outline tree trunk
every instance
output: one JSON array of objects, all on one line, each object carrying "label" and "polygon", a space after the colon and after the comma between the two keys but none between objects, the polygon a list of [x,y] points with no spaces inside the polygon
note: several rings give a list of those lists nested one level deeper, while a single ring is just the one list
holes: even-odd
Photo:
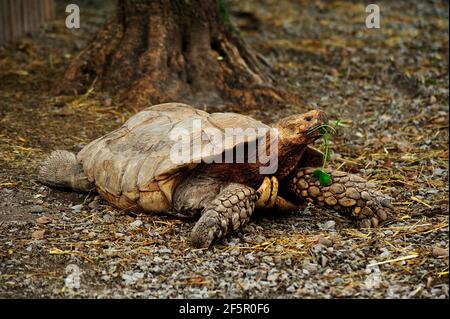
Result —
[{"label": "tree trunk", "polygon": [[244,107],[271,106],[299,102],[297,97],[279,89],[274,88],[266,66],[261,61],[245,44],[231,25],[222,2],[215,0],[119,0],[116,17],[105,24],[96,37],[71,63],[63,75],[55,84],[56,93],[84,92],[92,86],[109,93],[116,101],[132,109],[138,109],[148,105],[167,102],[182,102],[201,107],[206,104],[210,106],[237,105]]}]

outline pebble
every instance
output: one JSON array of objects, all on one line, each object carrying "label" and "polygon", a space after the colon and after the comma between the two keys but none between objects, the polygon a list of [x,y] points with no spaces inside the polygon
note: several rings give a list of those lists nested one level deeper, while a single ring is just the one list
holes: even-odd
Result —
[{"label": "pebble", "polygon": [[95,209],[99,207],[100,205],[98,200],[94,200],[88,204],[88,207],[92,209]]},{"label": "pebble", "polygon": [[161,257],[157,256],[156,255],[153,259],[154,262],[157,263],[163,263],[164,261]]},{"label": "pebble", "polygon": [[109,214],[105,214],[102,218],[105,223],[110,223],[114,222],[115,219],[113,215]]},{"label": "pebble", "polygon": [[130,227],[133,228],[137,228],[143,225],[143,222],[139,219],[135,220],[134,222],[130,223]]},{"label": "pebble", "polygon": [[77,213],[81,212],[81,211],[83,207],[83,205],[82,204],[78,204],[78,205],[71,206],[70,208],[71,208],[73,212]]},{"label": "pebble", "polygon": [[168,248],[164,247],[162,249],[161,247],[158,251],[158,253],[167,254],[173,253],[172,252],[172,250]]},{"label": "pebble", "polygon": [[304,270],[306,270],[310,272],[314,272],[316,271],[318,267],[317,264],[313,263],[308,260],[304,260],[302,263],[302,268],[303,266]]},{"label": "pebble", "polygon": [[320,252],[325,248],[325,246],[321,244],[317,244],[312,247],[312,251],[315,253],[319,253]]},{"label": "pebble", "polygon": [[293,283],[292,285],[291,285],[288,287],[286,289],[287,292],[292,293],[296,291],[297,289]]},{"label": "pebble", "polygon": [[323,267],[325,267],[327,265],[328,259],[326,256],[322,255],[321,254],[320,260],[322,268]]},{"label": "pebble", "polygon": [[41,229],[34,231],[31,236],[33,239],[40,240],[44,238],[45,231],[44,229]]},{"label": "pebble", "polygon": [[46,211],[46,209],[41,205],[33,205],[35,206],[31,206],[29,210],[30,213],[35,214],[41,213]]},{"label": "pebble", "polygon": [[433,256],[438,258],[439,257],[448,257],[449,255],[449,250],[448,248],[434,247],[432,249],[432,254]]},{"label": "pebble", "polygon": [[332,240],[329,239],[322,236],[319,236],[317,240],[317,243],[327,247],[331,246],[333,244]]},{"label": "pebble", "polygon": [[276,281],[278,279],[279,275],[278,273],[274,273],[272,274],[267,276],[267,280],[270,281]]},{"label": "pebble", "polygon": [[128,274],[130,273],[126,273],[122,275],[122,279],[124,280],[125,285],[131,285],[144,278],[144,273],[140,272],[135,272],[135,273]]},{"label": "pebble", "polygon": [[46,224],[48,224],[52,222],[52,219],[46,216],[42,216],[36,219],[36,221],[37,223],[45,225]]},{"label": "pebble", "polygon": [[323,223],[318,223],[318,225],[319,229],[329,231],[335,231],[335,221],[331,220],[329,220],[322,224]]}]

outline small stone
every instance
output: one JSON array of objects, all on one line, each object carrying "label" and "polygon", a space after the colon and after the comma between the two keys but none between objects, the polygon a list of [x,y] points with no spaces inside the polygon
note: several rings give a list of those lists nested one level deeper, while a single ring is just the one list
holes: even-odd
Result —
[{"label": "small stone", "polygon": [[432,95],[429,100],[429,103],[432,104],[436,103],[437,100],[435,96],[433,95]]},{"label": "small stone", "polygon": [[333,220],[329,220],[327,221],[320,226],[320,227],[322,230],[333,231],[335,230],[335,221]]},{"label": "small stone", "polygon": [[326,238],[322,236],[319,236],[317,240],[317,243],[323,245],[327,247],[331,246],[334,243],[331,240]]},{"label": "small stone", "polygon": [[321,262],[321,266],[324,267],[327,265],[328,259],[326,256],[322,255],[321,254],[320,260]]},{"label": "small stone", "polygon": [[44,229],[41,229],[34,231],[31,236],[33,239],[40,240],[44,238],[45,231]]},{"label": "small stone", "polygon": [[160,263],[164,262],[164,261],[161,257],[157,256],[156,255],[153,259],[154,262],[159,264]]},{"label": "small stone", "polygon": [[438,247],[433,247],[432,250],[432,254],[433,256],[438,258],[439,257],[448,257],[449,255],[449,249]]},{"label": "small stone", "polygon": [[98,201],[96,200],[94,200],[88,204],[88,207],[92,209],[95,209],[99,207],[100,206]]},{"label": "small stone", "polygon": [[160,253],[164,254],[168,254],[172,253],[172,250],[166,247],[162,247],[164,248],[161,248],[157,251]]},{"label": "small stone", "polygon": [[52,219],[46,216],[42,216],[36,219],[36,221],[37,223],[42,224],[48,224],[52,222]]},{"label": "small stone", "polygon": [[82,204],[78,204],[78,205],[71,206],[70,208],[71,208],[73,212],[77,213],[81,212],[83,206]]},{"label": "small stone", "polygon": [[29,212],[35,214],[45,212],[45,208],[41,205],[35,205],[31,207],[30,206]]},{"label": "small stone", "polygon": [[286,287],[286,291],[290,293],[292,293],[296,291],[297,290],[295,286],[294,285],[290,285],[287,289]]},{"label": "small stone", "polygon": [[268,277],[267,275],[267,280],[269,281],[273,281],[272,282],[277,280],[279,276],[279,274],[275,273],[270,275]]},{"label": "small stone", "polygon": [[314,253],[318,253],[321,252],[324,247],[322,244],[317,244],[313,246],[312,249]]},{"label": "small stone", "polygon": [[314,272],[316,271],[318,266],[310,261],[305,259],[302,263],[302,266],[303,270],[307,270],[309,272]]},{"label": "small stone", "polygon": [[135,228],[137,228],[143,225],[143,222],[140,220],[138,219],[134,221],[135,222],[130,223],[130,227]]}]

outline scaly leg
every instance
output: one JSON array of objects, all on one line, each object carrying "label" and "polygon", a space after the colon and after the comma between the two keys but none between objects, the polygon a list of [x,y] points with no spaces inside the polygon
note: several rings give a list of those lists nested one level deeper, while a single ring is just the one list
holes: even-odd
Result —
[{"label": "scaly leg", "polygon": [[198,248],[203,247],[209,247],[213,241],[226,235],[231,230],[235,230],[245,223],[249,220],[254,210],[258,196],[256,192],[253,188],[240,184],[231,183],[224,187],[218,195],[204,209],[200,218],[194,227],[191,234],[191,242],[193,246]]},{"label": "scaly leg", "polygon": [[375,185],[360,177],[349,173],[335,170],[324,170],[332,176],[332,183],[328,186],[322,186],[319,182],[311,173],[316,169],[310,168],[301,168],[288,182],[288,191],[298,196],[321,206],[326,206],[334,209],[339,212],[349,213],[357,220],[360,227],[374,227],[378,226],[379,222],[387,219],[387,211],[393,208],[389,197],[377,191]]}]

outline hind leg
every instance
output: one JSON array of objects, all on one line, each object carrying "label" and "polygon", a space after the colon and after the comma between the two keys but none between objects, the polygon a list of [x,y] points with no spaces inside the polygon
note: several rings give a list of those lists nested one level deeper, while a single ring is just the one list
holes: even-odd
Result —
[{"label": "hind leg", "polygon": [[375,185],[360,177],[353,174],[335,170],[326,170],[332,177],[332,183],[327,186],[322,186],[316,178],[311,173],[315,170],[311,168],[301,168],[297,172],[288,182],[287,186],[289,192],[310,202],[315,203],[321,206],[329,207],[339,212],[348,213],[358,221],[359,226],[364,227],[376,227],[382,221],[387,219],[387,212],[393,209],[392,205],[389,197],[377,191]]},{"label": "hind leg", "polygon": [[65,188],[69,188],[78,192],[89,192],[94,188],[94,184],[90,182],[84,173],[81,164],[76,159],[75,154],[67,151],[58,150],[51,153],[46,160],[42,162],[38,175],[38,179],[41,183],[50,187]]}]

